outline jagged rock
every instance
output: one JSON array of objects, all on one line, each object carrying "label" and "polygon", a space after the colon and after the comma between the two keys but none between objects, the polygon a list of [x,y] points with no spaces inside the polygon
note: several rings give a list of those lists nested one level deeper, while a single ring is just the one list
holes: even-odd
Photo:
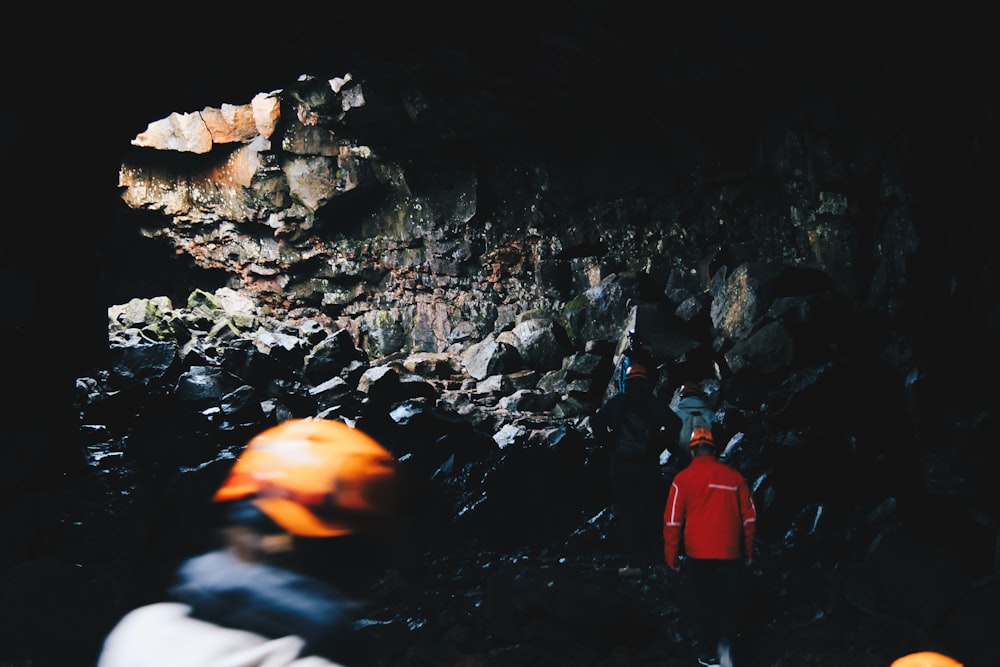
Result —
[{"label": "jagged rock", "polygon": [[176,345],[164,342],[148,343],[143,342],[112,348],[113,355],[110,367],[115,383],[122,381],[133,382],[144,384],[168,382],[176,378],[180,368],[179,352]]},{"label": "jagged rock", "polygon": [[340,329],[311,347],[302,361],[303,373],[308,380],[317,383],[339,375],[351,362],[367,360],[365,353],[356,346],[350,332],[344,329]]},{"label": "jagged rock", "polygon": [[526,316],[519,316],[519,320],[510,332],[501,332],[497,337],[497,343],[505,343],[515,348],[525,368],[540,370],[550,370],[561,366],[563,357],[570,353],[573,349],[561,324],[549,313],[528,312]]},{"label": "jagged rock", "polygon": [[446,379],[462,372],[462,364],[460,359],[449,353],[435,353],[423,352],[410,355],[403,361],[403,367],[412,373],[422,376],[441,379]]},{"label": "jagged rock", "polygon": [[280,116],[280,101],[277,97],[260,93],[249,104],[241,105],[224,104],[220,109],[207,107],[200,112],[186,113],[174,113],[162,120],[151,122],[145,131],[136,136],[131,143],[138,146],[164,150],[199,153],[207,153],[217,144],[240,142],[246,143],[258,136],[270,137]]},{"label": "jagged rock", "polygon": [[780,322],[769,322],[735,343],[725,354],[725,360],[730,370],[734,373],[750,368],[765,374],[771,374],[789,371],[796,353],[794,341]]},{"label": "jagged rock", "polygon": [[175,389],[175,395],[179,400],[201,405],[207,405],[221,401],[225,395],[239,388],[240,384],[239,378],[218,367],[206,366],[194,366],[179,376]]},{"label": "jagged rock", "polygon": [[461,360],[466,371],[473,379],[482,380],[494,375],[506,374],[523,369],[523,362],[517,349],[513,344],[502,341],[491,334],[481,341],[470,345],[462,355]]}]

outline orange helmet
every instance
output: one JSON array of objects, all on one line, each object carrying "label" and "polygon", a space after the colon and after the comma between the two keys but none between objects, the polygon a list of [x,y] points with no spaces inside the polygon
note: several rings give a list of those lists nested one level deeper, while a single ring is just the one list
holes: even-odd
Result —
[{"label": "orange helmet", "polygon": [[339,421],[316,418],[291,419],[268,429],[251,439],[238,458],[225,482],[214,496],[214,501],[248,500],[277,524],[291,534],[308,537],[329,537],[355,533],[377,520],[391,518],[394,512],[396,485],[396,462],[389,452],[368,435]]},{"label": "orange helmet", "polygon": [[962,663],[940,653],[928,651],[913,653],[899,658],[892,663],[890,667],[963,667]]},{"label": "orange helmet", "polygon": [[646,367],[640,364],[631,364],[626,371],[626,380],[638,379],[647,380],[649,379]]},{"label": "orange helmet", "polygon": [[710,446],[714,446],[714,439],[711,430],[707,428],[695,428],[692,432],[689,447],[694,447],[698,445],[706,444]]}]

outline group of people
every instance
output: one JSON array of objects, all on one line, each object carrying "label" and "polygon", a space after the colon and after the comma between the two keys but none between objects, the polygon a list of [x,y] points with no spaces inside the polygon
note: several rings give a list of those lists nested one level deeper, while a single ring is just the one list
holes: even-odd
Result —
[{"label": "group of people", "polygon": [[[619,392],[609,398],[591,418],[591,427],[597,437],[611,446],[611,479],[626,561],[618,573],[624,576],[639,576],[662,563],[675,572],[685,571],[694,602],[697,625],[698,662],[703,665],[733,665],[733,644],[739,628],[739,588],[740,566],[752,564],[756,524],[756,511],[749,488],[740,472],[719,461],[712,427],[714,422],[704,396],[693,383],[680,388],[677,413],[670,407],[670,403],[655,393],[657,371],[641,337],[632,330],[620,366],[624,370]],[[621,441],[630,438],[629,414],[643,414],[649,419],[646,450],[639,454],[626,454]],[[668,487],[661,473],[660,462],[663,449],[682,462]]]},{"label": "group of people", "polygon": [[[340,421],[316,418],[289,419],[256,435],[245,447],[211,500],[222,511],[219,548],[185,560],[179,567],[167,601],[146,604],[125,614],[105,639],[96,667],[336,667],[346,662],[362,665],[352,630],[363,603],[350,591],[349,581],[358,582],[358,569],[375,567],[397,515],[400,486],[395,458],[369,435]],[[621,378],[621,389],[591,417],[594,431],[620,441],[641,436],[646,441],[639,454],[625,449],[612,453],[613,486],[627,562],[619,574],[636,577],[661,564],[687,575],[697,620],[699,664],[733,666],[733,645],[739,630],[741,568],[753,562],[757,510],[743,475],[719,460],[711,415],[703,396],[680,390],[680,399],[694,398],[676,412],[654,392],[657,371],[640,338],[632,331],[630,357]],[[896,660],[891,667],[962,667],[958,662],[938,653],[920,652]],[[683,459],[666,490],[658,459],[665,448]],[[628,425],[645,421],[645,431]]]},{"label": "group of people", "polygon": [[[689,601],[693,606],[698,663],[706,667],[733,667],[735,644],[740,629],[742,568],[753,564],[757,516],[752,494],[742,473],[720,460],[714,410],[700,382],[681,383],[670,403],[656,394],[659,372],[641,335],[630,329],[614,380],[617,391],[591,417],[590,425],[596,437],[611,449],[611,478],[626,564],[617,571],[624,576],[641,576],[663,563],[673,572],[684,572]],[[962,663],[934,651],[921,651],[896,659],[890,667],[962,667]],[[648,417],[647,447],[638,454],[633,446],[623,447],[640,430],[630,424],[634,413]],[[662,463],[675,461],[669,486],[661,470]]]}]

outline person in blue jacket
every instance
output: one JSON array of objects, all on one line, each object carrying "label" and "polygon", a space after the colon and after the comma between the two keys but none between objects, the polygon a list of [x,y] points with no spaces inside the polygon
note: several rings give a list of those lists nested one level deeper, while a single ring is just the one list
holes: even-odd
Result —
[{"label": "person in blue jacket", "polygon": [[624,393],[626,386],[626,379],[629,367],[635,363],[643,367],[653,388],[655,388],[658,380],[654,360],[644,338],[637,329],[633,328],[628,331],[626,343],[618,367],[616,377],[616,386],[618,393]]}]

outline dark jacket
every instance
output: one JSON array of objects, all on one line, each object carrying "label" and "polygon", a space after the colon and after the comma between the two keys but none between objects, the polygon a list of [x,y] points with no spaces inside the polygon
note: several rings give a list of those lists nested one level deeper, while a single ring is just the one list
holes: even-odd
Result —
[{"label": "dark jacket", "polygon": [[178,570],[176,584],[169,590],[173,598],[191,606],[193,616],[225,626],[250,631],[272,638],[295,634],[305,639],[309,650],[322,653],[343,644],[348,638],[352,629],[354,603],[336,589],[322,581],[284,568],[258,563],[248,563],[235,558],[227,550],[219,550],[197,556],[184,562]]},{"label": "dark jacket", "polygon": [[628,403],[643,402],[654,421],[654,430],[656,434],[649,444],[648,459],[657,462],[661,451],[670,444],[678,440],[682,424],[680,419],[671,409],[668,403],[654,394],[649,383],[639,380],[630,380],[626,385],[626,392],[610,397],[591,419],[591,427],[596,437],[609,445],[614,443],[616,430],[621,423],[624,410]]}]

